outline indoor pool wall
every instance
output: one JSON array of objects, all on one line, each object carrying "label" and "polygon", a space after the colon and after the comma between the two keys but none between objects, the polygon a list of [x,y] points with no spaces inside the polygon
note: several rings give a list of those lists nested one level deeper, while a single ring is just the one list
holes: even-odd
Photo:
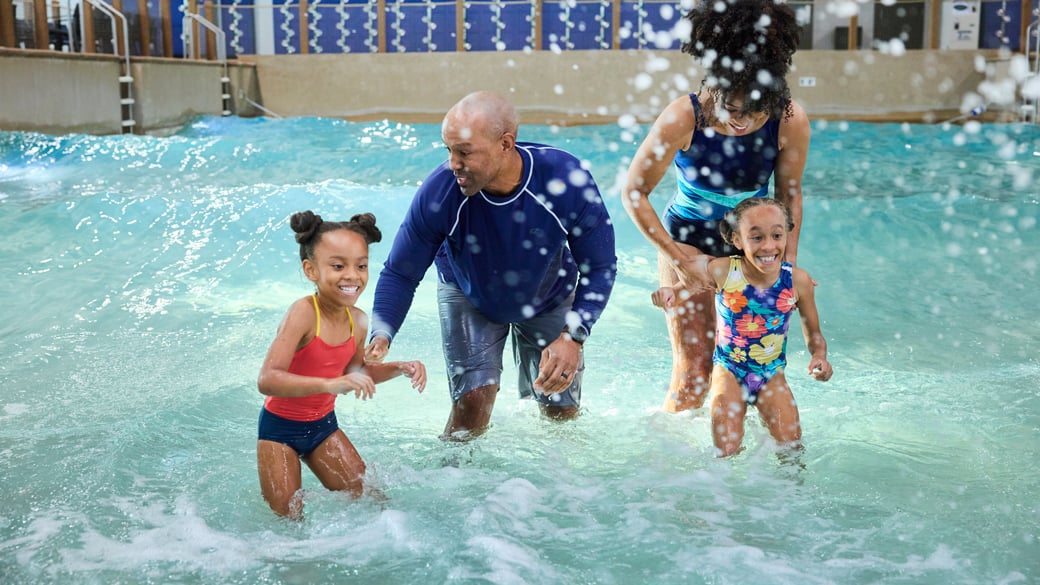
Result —
[{"label": "indoor pool wall", "polygon": [[[247,118],[265,114],[263,107],[274,116],[322,116],[364,121],[438,122],[444,111],[466,93],[491,88],[511,96],[526,123],[575,125],[613,123],[624,116],[650,122],[669,100],[699,85],[702,74],[689,56],[676,51],[631,51],[505,52],[244,56],[230,64],[232,112]],[[814,119],[937,122],[953,119],[983,103],[990,104],[979,120],[1017,119],[1020,81],[1012,72],[1015,57],[995,51],[920,51],[891,56],[877,51],[799,51],[794,57],[790,91]],[[85,55],[0,49],[0,129],[44,132],[59,135],[67,133],[120,134],[119,58],[109,55]],[[214,62],[143,58],[132,58],[137,132],[166,135],[199,114],[221,115],[221,64]],[[803,87],[800,79],[812,80],[813,86]],[[69,100],[73,87],[79,99]]]}]

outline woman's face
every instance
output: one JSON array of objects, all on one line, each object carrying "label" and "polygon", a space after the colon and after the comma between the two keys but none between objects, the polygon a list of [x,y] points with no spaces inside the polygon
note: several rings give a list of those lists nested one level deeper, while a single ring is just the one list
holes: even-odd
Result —
[{"label": "woman's face", "polygon": [[764,111],[760,112],[742,112],[744,103],[744,97],[739,95],[733,95],[724,97],[720,96],[715,102],[715,115],[718,121],[716,126],[725,130],[723,134],[732,135],[742,135],[756,131],[762,127],[769,118],[769,113]]}]

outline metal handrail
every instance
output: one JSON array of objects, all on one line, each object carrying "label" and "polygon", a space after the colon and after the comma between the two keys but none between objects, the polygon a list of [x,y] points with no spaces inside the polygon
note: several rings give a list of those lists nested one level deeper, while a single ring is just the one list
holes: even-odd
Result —
[{"label": "metal handrail", "polygon": [[[120,43],[122,47],[122,55],[124,62],[124,72],[118,79],[121,86],[125,86],[126,98],[120,97],[121,119],[121,125],[124,132],[131,132],[136,123],[134,119],[133,108],[134,103],[133,92],[133,78],[131,66],[129,43],[130,39],[128,23],[127,19],[123,13],[104,0],[90,0],[90,5],[109,16],[111,23],[113,40],[112,44],[117,58],[120,53]],[[81,48],[85,53],[85,22],[88,17],[92,17],[84,8],[81,12],[80,22],[82,37]],[[120,37],[117,31],[116,24],[117,18],[122,24],[122,43],[119,42]],[[126,108],[126,112],[122,112],[122,108]]]},{"label": "metal handrail", "polygon": [[226,77],[227,71],[226,40],[226,34],[218,27],[199,14],[195,13],[187,12],[182,20],[184,59],[195,53],[195,26],[189,22],[193,20],[197,22],[216,36],[217,44],[217,60],[223,64]]},{"label": "metal handrail", "polygon": [[192,21],[196,22],[214,34],[216,39],[216,45],[217,59],[222,66],[223,72],[221,79],[222,88],[221,95],[224,104],[223,109],[223,115],[230,115],[231,111],[229,106],[231,97],[230,92],[230,83],[226,44],[226,35],[222,29],[197,13],[186,12],[182,21],[184,58],[195,57],[195,26]]},{"label": "metal handrail", "polygon": [[[119,37],[116,27],[116,20],[117,18],[122,22],[123,36],[122,34],[123,55],[126,67],[125,74],[129,76],[131,70],[130,65],[129,42],[130,38],[128,25],[126,17],[118,10],[104,0],[89,0],[89,3],[94,7],[100,10],[110,17],[111,21],[113,41],[113,47],[118,57],[119,53],[118,41]],[[81,40],[85,38],[85,21],[88,16],[86,9],[81,11],[80,24]],[[86,48],[84,43],[81,41],[81,50],[85,52]]]},{"label": "metal handrail", "polygon": [[[1025,37],[1025,46],[1026,58],[1028,59],[1031,50],[1034,54],[1032,72],[1033,79],[1032,83],[1040,87],[1040,17],[1027,26]],[[1031,118],[1033,123],[1040,123],[1040,95],[1035,95],[1031,97],[1032,101],[1031,108]],[[1030,107],[1030,97],[1023,95],[1023,112],[1027,111]],[[1038,15],[1038,11],[1034,11],[1034,15]],[[1034,47],[1034,38],[1036,47]]]}]

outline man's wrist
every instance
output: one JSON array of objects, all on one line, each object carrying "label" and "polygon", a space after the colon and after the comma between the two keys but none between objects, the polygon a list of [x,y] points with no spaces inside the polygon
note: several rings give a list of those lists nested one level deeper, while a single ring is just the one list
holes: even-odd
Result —
[{"label": "man's wrist", "polygon": [[564,327],[561,334],[564,338],[575,342],[582,346],[589,336],[589,330],[583,325],[580,325],[576,328]]},{"label": "man's wrist", "polygon": [[384,338],[386,340],[388,348],[392,342],[392,335],[388,331],[382,330],[375,330],[370,333],[369,338],[369,343],[371,343],[378,337]]}]

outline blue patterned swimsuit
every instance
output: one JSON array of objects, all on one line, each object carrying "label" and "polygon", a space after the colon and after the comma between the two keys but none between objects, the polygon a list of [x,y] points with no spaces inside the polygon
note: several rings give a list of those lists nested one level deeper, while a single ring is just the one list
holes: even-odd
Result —
[{"label": "blue patterned swimsuit", "polygon": [[722,366],[732,373],[743,388],[745,401],[754,404],[762,387],[778,372],[782,371],[786,365],[786,343],[790,319],[797,302],[793,281],[792,264],[782,262],[780,277],[770,288],[760,289],[747,282],[741,270],[741,256],[732,256],[726,280],[715,296],[716,316],[716,346],[713,356],[713,362]]}]

